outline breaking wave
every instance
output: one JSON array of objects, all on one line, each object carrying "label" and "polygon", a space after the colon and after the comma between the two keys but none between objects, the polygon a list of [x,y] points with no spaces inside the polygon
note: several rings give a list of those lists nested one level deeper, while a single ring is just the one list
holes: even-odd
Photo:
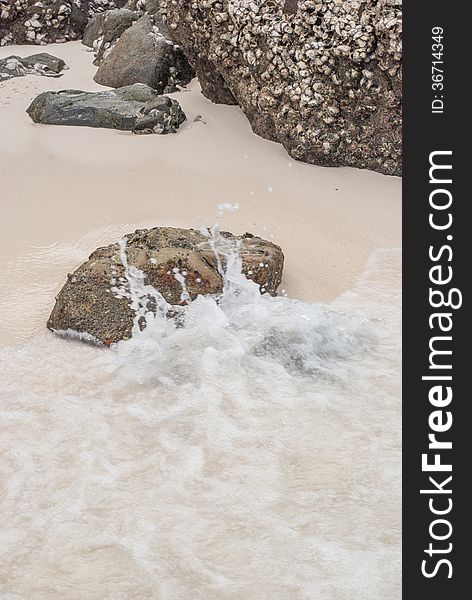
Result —
[{"label": "breaking wave", "polygon": [[[43,333],[20,347],[1,348],[1,526],[0,597],[5,599],[122,600],[297,600],[392,599],[400,597],[400,303],[398,251],[376,251],[358,285],[329,306],[307,304],[290,298],[261,295],[257,285],[243,277],[236,249],[226,247],[217,230],[209,231],[224,274],[225,288],[219,297],[199,297],[172,319],[165,318],[167,308],[159,294],[145,285],[142,274],[127,265],[125,282],[114,293],[127,294],[137,311],[133,338],[105,350]],[[155,315],[147,306],[150,295],[160,308]],[[126,265],[126,243],[122,242],[122,258]],[[180,276],[185,298],[185,275]]]}]

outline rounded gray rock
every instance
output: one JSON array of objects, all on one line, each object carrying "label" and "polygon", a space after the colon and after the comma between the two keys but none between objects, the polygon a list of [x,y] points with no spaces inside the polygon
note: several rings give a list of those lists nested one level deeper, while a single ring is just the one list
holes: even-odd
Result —
[{"label": "rounded gray rock", "polygon": [[64,90],[57,92],[45,92],[36,97],[26,111],[35,123],[117,129],[139,133],[156,133],[160,134],[175,133],[186,117],[178,102],[168,97],[159,95],[155,90],[143,84],[136,84],[118,89],[100,92],[86,92],[79,90]]}]

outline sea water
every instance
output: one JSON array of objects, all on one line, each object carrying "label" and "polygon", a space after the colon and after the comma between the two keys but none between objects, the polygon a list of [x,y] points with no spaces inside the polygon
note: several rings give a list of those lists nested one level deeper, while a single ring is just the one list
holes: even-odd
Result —
[{"label": "sea water", "polygon": [[[354,289],[327,306],[260,294],[258,287],[241,274],[237,253],[218,244],[218,231],[209,231],[224,272],[224,289],[220,297],[201,297],[182,309],[177,319],[167,319],[158,293],[146,286],[139,272],[130,267],[118,293],[127,294],[139,314],[132,339],[105,350],[44,332],[18,347],[0,348],[0,599],[6,600],[357,600],[400,599],[400,383],[400,251],[376,250]],[[161,308],[154,316],[145,301],[151,294]],[[122,257],[126,263],[126,243],[122,242]],[[142,316],[148,325],[141,331]]]}]

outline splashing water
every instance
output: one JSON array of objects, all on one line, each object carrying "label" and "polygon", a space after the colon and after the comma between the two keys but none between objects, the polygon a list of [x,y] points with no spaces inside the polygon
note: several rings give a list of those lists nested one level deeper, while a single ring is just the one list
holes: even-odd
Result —
[{"label": "splashing water", "polygon": [[114,292],[127,296],[137,315],[132,339],[105,351],[43,334],[23,346],[0,350],[2,398],[2,475],[0,597],[33,600],[57,599],[112,600],[294,600],[395,599],[400,597],[400,417],[399,410],[400,358],[399,252],[377,251],[356,288],[328,307],[308,304],[284,297],[261,296],[257,285],[243,277],[237,251],[214,227],[207,232],[225,281],[220,297],[200,297],[182,309],[177,319],[165,318],[168,307],[160,294],[145,284],[143,274],[126,262],[126,240],[120,244],[125,276]]},{"label": "splashing water", "polygon": [[[373,325],[365,316],[347,315],[314,305],[262,295],[257,285],[243,274],[238,242],[220,235],[220,225],[225,210],[236,210],[235,205],[223,204],[218,207],[217,220],[211,228],[202,230],[215,256],[217,267],[223,281],[223,292],[215,297],[200,296],[185,308],[169,305],[157,289],[145,284],[145,274],[135,267],[129,265],[126,252],[127,237],[120,239],[120,256],[124,271],[121,287],[111,288],[117,296],[127,298],[135,315],[132,339],[117,345],[115,354],[114,369],[117,378],[135,379],[141,384],[146,383],[146,374],[154,386],[161,374],[158,361],[163,360],[165,365],[175,350],[185,353],[185,363],[194,349],[201,358],[194,357],[200,363],[208,355],[218,355],[219,363],[228,363],[223,367],[230,369],[238,364],[247,370],[255,366],[255,378],[262,372],[267,363],[292,375],[342,378],[342,370],[337,365],[349,356],[364,351],[374,342],[375,332]],[[145,365],[152,345],[159,358],[152,365],[152,369],[136,369],[135,358],[140,355],[139,365]],[[183,273],[174,268],[174,276],[182,285],[182,299],[189,298]],[[174,320],[166,318],[170,312],[177,313],[178,318]],[[196,346],[189,343],[196,338],[200,341]],[[156,307],[155,311],[149,309],[150,304]],[[201,363],[198,371],[205,368]],[[198,372],[193,376],[198,380]]]}]

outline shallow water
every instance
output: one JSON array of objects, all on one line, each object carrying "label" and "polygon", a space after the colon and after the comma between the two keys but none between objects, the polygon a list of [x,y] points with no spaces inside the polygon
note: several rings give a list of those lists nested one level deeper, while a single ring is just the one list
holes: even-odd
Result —
[{"label": "shallow water", "polygon": [[231,273],[221,302],[201,297],[186,310],[184,327],[159,318],[130,341],[106,350],[42,333],[20,346],[0,349],[1,506],[0,589],[1,600],[157,600],[371,600],[400,598],[400,251],[377,250],[355,288],[328,306],[312,305],[283,297],[261,297],[256,286]]}]

